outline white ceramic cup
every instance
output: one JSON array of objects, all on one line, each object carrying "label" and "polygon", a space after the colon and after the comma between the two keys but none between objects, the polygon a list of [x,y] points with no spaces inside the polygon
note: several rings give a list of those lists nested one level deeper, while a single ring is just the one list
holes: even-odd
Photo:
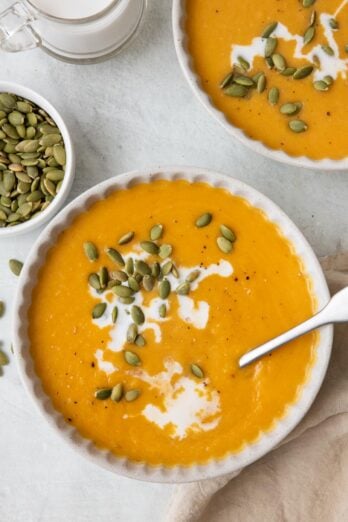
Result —
[{"label": "white ceramic cup", "polygon": [[274,203],[251,187],[228,176],[198,168],[176,167],[167,167],[126,173],[117,176],[97,185],[78,197],[60,212],[44,230],[34,245],[21,273],[14,309],[13,322],[13,332],[14,350],[21,378],[26,389],[41,413],[52,427],[71,447],[90,460],[116,473],[140,480],[159,482],[187,482],[205,479],[227,474],[242,468],[260,458],[280,443],[301,420],[315,399],[324,378],[331,353],[333,330],[332,326],[326,326],[321,329],[319,342],[316,351],[317,356],[306,382],[296,403],[289,406],[284,417],[276,422],[272,430],[261,434],[258,440],[245,446],[240,452],[227,455],[224,459],[210,461],[204,464],[194,464],[190,466],[153,466],[143,462],[133,462],[124,457],[117,457],[109,451],[96,448],[92,441],[83,438],[72,425],[66,422],[62,415],[53,408],[50,398],[44,393],[39,379],[35,372],[30,352],[30,343],[28,337],[28,312],[31,302],[32,291],[36,284],[40,268],[44,263],[48,251],[54,245],[59,234],[70,225],[79,214],[86,211],[96,202],[103,199],[116,190],[128,188],[140,183],[150,183],[158,179],[176,180],[184,179],[190,182],[205,182],[214,187],[224,188],[231,193],[245,198],[252,206],[262,209],[270,221],[277,225],[284,236],[291,242],[296,253],[302,259],[304,271],[312,281],[313,291],[319,310],[329,301],[329,294],[326,282],[318,260],[302,234],[287,216]]},{"label": "white ceramic cup", "polygon": [[15,83],[0,81],[0,92],[8,92],[25,98],[33,102],[46,111],[50,115],[57,125],[63,137],[66,153],[66,159],[65,174],[62,186],[59,192],[47,208],[38,215],[29,220],[15,226],[0,228],[0,239],[3,237],[14,236],[31,231],[42,225],[52,218],[62,206],[66,199],[70,191],[74,179],[75,171],[75,156],[71,136],[65,123],[62,117],[55,107],[45,98],[36,92],[24,86]]},{"label": "white ceramic cup", "polygon": [[208,95],[203,89],[200,77],[195,72],[191,55],[189,53],[187,45],[187,35],[185,31],[185,25],[186,11],[185,7],[188,0],[173,0],[172,15],[172,20],[175,48],[180,65],[185,77],[197,98],[214,118],[226,129],[229,134],[254,151],[269,158],[292,166],[331,171],[338,170],[348,170],[348,157],[338,160],[325,159],[317,160],[311,159],[305,156],[291,156],[281,150],[271,149],[261,142],[248,137],[241,129],[235,126],[228,120],[223,112],[216,108]]}]

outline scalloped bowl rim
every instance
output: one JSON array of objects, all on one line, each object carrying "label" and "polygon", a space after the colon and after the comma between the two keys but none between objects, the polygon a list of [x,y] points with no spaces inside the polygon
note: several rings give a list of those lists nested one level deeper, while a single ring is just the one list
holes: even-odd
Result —
[{"label": "scalloped bowl rim", "polygon": [[127,188],[139,183],[150,183],[158,179],[176,180],[183,179],[192,183],[204,182],[214,187],[224,188],[231,193],[245,198],[252,205],[263,210],[268,218],[278,226],[282,232],[291,242],[298,256],[302,259],[306,273],[311,277],[318,308],[322,308],[329,301],[329,291],[319,262],[303,235],[281,209],[265,196],[249,186],[231,177],[204,169],[178,166],[180,167],[166,167],[130,172],[116,176],[101,183],[81,194],[57,215],[41,234],[33,246],[19,279],[13,317],[13,329],[14,351],[21,379],[29,395],[51,426],[80,454],[99,465],[115,473],[140,480],[156,482],[188,482],[220,476],[240,469],[260,458],[280,443],[289,432],[298,424],[310,407],[319,390],[325,375],[331,352],[333,332],[332,326],[322,327],[317,351],[317,357],[309,378],[303,389],[297,402],[289,406],[283,418],[275,422],[275,426],[269,431],[261,434],[256,441],[245,445],[241,451],[218,460],[211,460],[207,463],[168,467],[149,465],[143,462],[133,462],[124,457],[117,457],[107,450],[97,448],[91,441],[80,436],[75,428],[67,423],[59,412],[54,409],[48,396],[44,393],[39,379],[35,373],[29,350],[27,311],[30,305],[32,291],[37,281],[37,272],[44,261],[48,250],[55,242],[59,233],[71,223],[77,215],[86,210],[96,201],[103,199],[116,190]]},{"label": "scalloped bowl rim", "polygon": [[11,227],[0,228],[0,238],[18,235],[31,231],[42,225],[55,215],[63,205],[71,189],[75,174],[75,155],[71,135],[63,118],[60,113],[47,99],[37,92],[23,85],[14,82],[0,81],[0,92],[9,92],[25,98],[33,102],[43,109],[50,115],[57,125],[62,134],[66,151],[66,166],[64,179],[60,190],[47,209],[44,210],[40,215],[21,224]]},{"label": "scalloped bowl rim", "polygon": [[318,160],[312,159],[306,156],[291,156],[283,151],[270,148],[260,141],[250,138],[239,128],[229,121],[223,112],[216,108],[209,96],[202,87],[200,78],[194,70],[191,56],[186,48],[187,36],[183,28],[185,16],[185,4],[187,0],[173,0],[172,13],[172,23],[174,39],[174,43],[179,63],[184,75],[195,95],[207,110],[228,132],[231,135],[246,146],[256,152],[266,157],[285,164],[310,169],[318,169],[330,171],[344,170],[348,170],[348,156],[342,159],[334,160],[329,158]]}]

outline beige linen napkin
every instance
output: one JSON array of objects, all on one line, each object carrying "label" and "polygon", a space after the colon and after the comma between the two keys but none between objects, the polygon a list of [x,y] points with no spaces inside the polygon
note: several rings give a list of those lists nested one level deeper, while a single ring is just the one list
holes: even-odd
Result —
[{"label": "beige linen napkin", "polygon": [[[166,519],[167,522],[252,522],[348,522],[348,324],[342,324],[335,327],[335,337],[332,357],[324,383],[314,404],[302,422],[277,448],[257,462],[243,470],[221,478],[176,486]],[[326,275],[332,294],[348,284],[348,253],[320,259]]]}]

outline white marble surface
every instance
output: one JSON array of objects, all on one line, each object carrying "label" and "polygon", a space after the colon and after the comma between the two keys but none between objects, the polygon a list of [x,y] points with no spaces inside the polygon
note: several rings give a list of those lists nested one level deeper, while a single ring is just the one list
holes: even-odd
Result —
[{"label": "white marble surface", "polygon": [[[211,168],[237,177],[265,193],[282,207],[302,230],[318,254],[332,253],[348,246],[348,174],[312,172],[279,165],[254,154],[230,138],[197,102],[183,78],[176,59],[172,41],[170,17],[171,0],[149,0],[149,7],[141,34],[127,51],[106,63],[89,66],[76,66],[58,62],[38,50],[16,55],[1,54],[1,78],[20,82],[39,91],[63,111],[74,138],[77,155],[77,175],[70,199],[96,183],[116,174],[144,166],[164,164],[193,165]],[[162,521],[172,486],[144,484],[117,477],[86,462],[72,452],[50,429],[38,415],[20,384],[15,365],[11,363],[0,383],[0,520],[4,522],[100,522],[118,521],[137,522],[147,520]],[[5,300],[9,312],[16,286],[16,280],[8,270],[7,261],[11,256],[24,260],[37,233],[22,237],[0,241],[0,298]],[[0,322],[0,338],[8,353],[11,337],[9,313]],[[0,7],[5,7],[10,2],[1,0]]]}]

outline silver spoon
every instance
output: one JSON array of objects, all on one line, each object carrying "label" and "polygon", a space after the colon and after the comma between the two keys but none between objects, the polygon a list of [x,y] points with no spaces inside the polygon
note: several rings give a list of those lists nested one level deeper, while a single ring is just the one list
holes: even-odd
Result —
[{"label": "silver spoon", "polygon": [[333,296],[327,305],[319,312],[311,318],[282,334],[244,354],[239,360],[239,367],[242,368],[248,365],[262,357],[289,342],[319,327],[332,323],[344,322],[348,321],[348,287],[346,287]]}]

